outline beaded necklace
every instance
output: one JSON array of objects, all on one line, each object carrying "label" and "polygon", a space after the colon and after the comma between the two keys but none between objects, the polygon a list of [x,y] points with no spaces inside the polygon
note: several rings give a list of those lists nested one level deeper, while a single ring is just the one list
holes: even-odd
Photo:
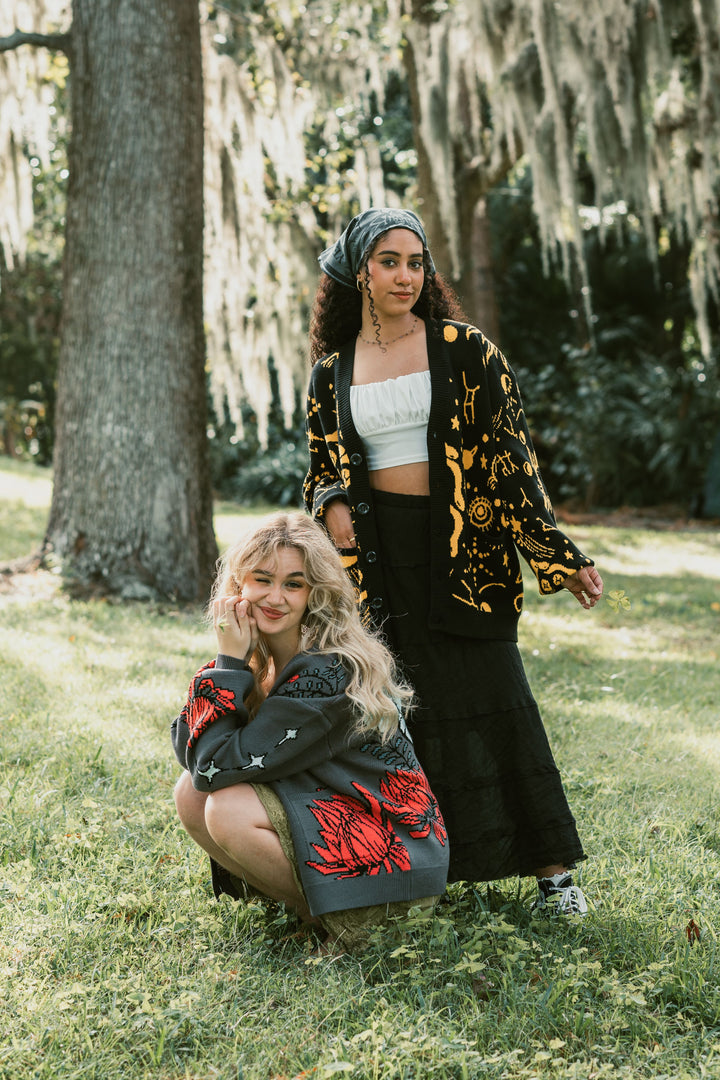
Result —
[{"label": "beaded necklace", "polygon": [[357,336],[360,341],[366,344],[380,347],[383,352],[387,351],[387,347],[406,337],[411,335],[415,331],[418,321],[417,315],[416,317],[415,315],[413,324],[409,330],[400,335],[395,338],[385,342],[382,342],[374,340],[369,340],[361,336],[361,331],[359,331]]}]

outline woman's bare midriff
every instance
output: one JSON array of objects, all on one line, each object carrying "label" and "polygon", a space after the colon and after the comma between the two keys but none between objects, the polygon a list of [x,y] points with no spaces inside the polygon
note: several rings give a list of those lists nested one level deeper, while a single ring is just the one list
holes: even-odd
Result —
[{"label": "woman's bare midriff", "polygon": [[369,471],[369,480],[371,488],[396,494],[429,495],[429,467],[428,462],[414,462],[408,464]]}]

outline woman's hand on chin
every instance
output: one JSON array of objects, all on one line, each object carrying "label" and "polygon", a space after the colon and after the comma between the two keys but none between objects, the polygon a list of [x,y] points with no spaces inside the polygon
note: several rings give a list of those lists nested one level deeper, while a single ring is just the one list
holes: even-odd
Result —
[{"label": "woman's hand on chin", "polygon": [[259,637],[256,621],[253,617],[250,603],[238,596],[221,598],[214,601],[213,608],[213,619],[218,645],[218,652],[247,662],[257,646]]}]

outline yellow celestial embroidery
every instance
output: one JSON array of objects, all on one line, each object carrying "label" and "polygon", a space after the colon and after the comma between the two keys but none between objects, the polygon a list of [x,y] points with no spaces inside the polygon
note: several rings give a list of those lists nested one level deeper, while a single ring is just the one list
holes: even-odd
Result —
[{"label": "yellow celestial embroidery", "polygon": [[468,513],[471,523],[479,529],[485,529],[490,523],[492,519],[492,508],[489,499],[483,496],[473,498],[470,504]]},{"label": "yellow celestial embroidery", "polygon": [[329,454],[336,469],[339,467],[339,456],[338,434],[336,430],[335,432],[327,433],[324,439]]},{"label": "yellow celestial embroidery", "polygon": [[315,432],[308,428],[308,441],[311,446],[313,442],[325,443],[324,436]]},{"label": "yellow celestial embroidery", "polygon": [[[529,535],[523,535],[523,545],[530,555],[548,558],[553,555],[553,550],[548,546],[542,544]],[[532,565],[536,564],[539,569],[549,569],[549,564],[546,562],[534,562],[531,557],[530,561]]]},{"label": "yellow celestial embroidery", "polygon": [[486,367],[489,358],[499,359],[500,358],[504,359],[498,348],[491,342],[484,338],[484,342],[487,348],[486,355],[486,361],[485,359]]},{"label": "yellow celestial embroidery", "polygon": [[456,558],[458,554],[458,542],[463,526],[463,520],[462,515],[458,509],[454,506],[450,506],[450,511],[453,521],[453,528],[450,540],[450,554],[451,558]]},{"label": "yellow celestial embroidery", "polygon": [[466,596],[462,596],[456,593],[452,594],[454,598],[471,607],[477,610],[478,606],[472,595],[471,589],[467,582],[463,580],[460,584],[467,589],[468,595]]},{"label": "yellow celestial embroidery", "polygon": [[[541,588],[546,584],[547,578],[551,578],[554,585],[559,585],[569,576],[573,573],[573,569],[558,563],[551,563],[544,561],[536,561],[531,560],[530,564],[537,576],[540,578],[540,571],[544,575],[541,579]],[[548,587],[547,591],[551,591],[551,583],[547,582]]]},{"label": "yellow celestial embroidery", "polygon": [[462,475],[458,460],[458,453],[455,448],[446,443],[445,445],[446,459],[448,466],[452,472],[455,486],[453,498],[455,505],[460,511],[464,511],[465,507],[462,484]]},{"label": "yellow celestial embroidery", "polygon": [[466,373],[463,371],[463,382],[466,392],[463,410],[465,422],[469,424],[475,422],[475,396],[480,387],[480,383],[473,387],[469,387],[466,378]]},{"label": "yellow celestial embroidery", "polygon": [[498,473],[503,477],[509,477],[518,471],[518,467],[512,459],[510,451],[506,451],[496,455],[493,461],[491,471],[491,475],[489,483],[490,488],[494,490],[498,483]]}]

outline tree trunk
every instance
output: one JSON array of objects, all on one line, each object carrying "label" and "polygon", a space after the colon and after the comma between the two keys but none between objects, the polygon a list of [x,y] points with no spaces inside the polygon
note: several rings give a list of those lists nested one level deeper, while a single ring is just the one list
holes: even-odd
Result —
[{"label": "tree trunk", "polygon": [[479,145],[473,145],[473,126],[469,117],[482,111],[479,101],[471,98],[480,91],[477,82],[470,83],[466,72],[455,65],[451,38],[433,33],[433,26],[446,17],[421,0],[410,0],[411,22],[407,29],[403,57],[408,83],[413,121],[414,139],[418,159],[417,180],[418,197],[434,260],[443,276],[453,286],[469,319],[480,327],[494,342],[499,344],[499,321],[492,267],[492,256],[486,196],[490,188],[506,175],[511,163],[505,156],[491,168]]},{"label": "tree trunk", "polygon": [[486,197],[480,197],[475,200],[471,210],[469,206],[466,219],[469,239],[466,256],[462,265],[462,275],[457,287],[460,297],[468,297],[473,317],[477,324],[490,339],[501,348],[500,325],[494,274],[491,231]]},{"label": "tree trunk", "polygon": [[64,276],[64,300],[58,378],[54,489],[46,542],[75,580],[127,596],[201,599],[207,594],[216,556],[206,435],[205,354],[202,307],[203,153],[203,97],[198,2],[189,0],[74,0],[70,51],[72,124]]}]

